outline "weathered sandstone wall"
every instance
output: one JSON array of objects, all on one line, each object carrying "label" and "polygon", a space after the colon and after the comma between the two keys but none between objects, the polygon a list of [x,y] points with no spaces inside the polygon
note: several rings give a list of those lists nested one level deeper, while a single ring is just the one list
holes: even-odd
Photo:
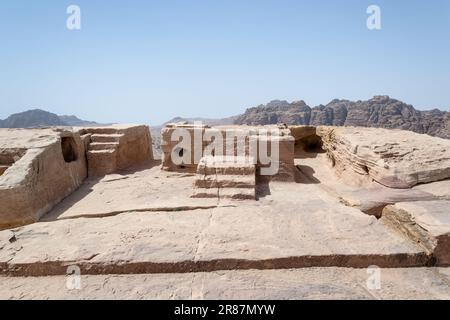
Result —
[{"label": "weathered sandstone wall", "polygon": [[61,129],[0,129],[0,228],[8,228],[35,222],[63,199],[79,187],[87,176],[98,176],[144,164],[152,159],[151,135],[148,126],[119,125],[115,126],[88,128],[77,128],[73,130]]},{"label": "weathered sandstone wall", "polygon": [[7,168],[0,177],[0,228],[6,228],[31,223],[36,221],[55,205],[79,187],[87,175],[87,170],[84,145],[79,135],[70,131],[45,129],[46,130],[0,129],[0,159]]},{"label": "weathered sandstone wall", "polygon": [[[213,142],[215,142],[215,134],[219,133],[221,137],[221,142],[215,145],[215,151],[221,144],[223,148],[221,154],[222,156],[232,155],[240,157],[250,155],[250,143],[256,143],[257,150],[256,163],[257,175],[264,166],[259,156],[259,143],[265,143],[269,151],[268,155],[273,156],[274,159],[278,158],[278,166],[280,171],[271,178],[286,181],[293,181],[294,157],[294,140],[288,130],[280,130],[272,136],[258,135],[258,129],[273,129],[277,126],[258,127],[236,126],[219,126],[215,127],[203,126],[197,126],[189,124],[169,124],[162,129],[161,138],[161,148],[163,153],[162,160],[162,169],[167,171],[186,172],[196,173],[200,159],[204,156],[217,155],[217,152],[211,152]],[[183,129],[190,134],[190,148],[178,148],[179,141],[172,141],[172,136],[176,129]],[[181,155],[186,153],[190,155],[188,163],[179,164],[175,164],[171,157],[173,152],[177,153]],[[271,146],[274,141],[277,141],[279,148],[279,155],[270,155]],[[194,149],[196,146],[200,152],[198,159],[196,159]],[[194,136],[205,138],[200,141],[195,142]],[[246,137],[240,140],[236,137]]]},{"label": "weathered sandstone wall", "polygon": [[[194,136],[199,134],[202,138],[206,130],[210,126],[197,126],[186,124],[167,124],[161,131],[161,140],[162,162],[162,169],[166,171],[196,173],[198,163],[200,159],[195,159],[195,145]],[[185,142],[182,148],[176,146],[180,143],[177,141],[172,141],[172,136],[178,129],[182,129],[189,133],[190,138],[190,142]],[[176,163],[172,158],[173,153],[178,154],[180,158],[189,156],[189,160],[180,164]],[[208,143],[202,141],[199,150],[204,150]]]}]

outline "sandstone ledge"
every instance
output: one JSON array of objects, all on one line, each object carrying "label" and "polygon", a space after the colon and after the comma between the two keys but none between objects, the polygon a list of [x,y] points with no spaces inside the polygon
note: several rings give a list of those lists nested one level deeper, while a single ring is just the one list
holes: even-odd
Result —
[{"label": "sandstone ledge", "polygon": [[[81,218],[38,223],[13,230],[14,242],[3,240],[0,252],[1,273],[5,274],[38,276],[64,274],[68,265],[79,264],[84,274],[185,272],[240,269],[268,269],[321,266],[367,267],[374,264],[383,267],[409,267],[429,265],[431,261],[428,252],[387,227],[383,223],[352,208],[345,207],[323,193],[306,193],[299,197],[298,190],[286,194],[286,183],[271,183],[271,194],[254,205],[242,203],[239,208],[229,207],[178,212],[131,212],[105,218]],[[5,233],[0,233],[0,239],[8,238]],[[292,210],[296,205],[300,209]]]},{"label": "sandstone ledge", "polygon": [[324,148],[339,174],[353,174],[366,175],[381,184],[393,188],[409,188],[418,184],[442,180],[450,178],[450,140],[437,138],[422,134],[418,134],[400,130],[348,127],[319,127],[316,132],[322,139]]},{"label": "sandstone ledge", "polygon": [[421,245],[427,252],[432,253],[437,265],[446,266],[450,266],[450,201],[440,200],[442,201],[427,201],[403,202],[388,206],[383,211],[383,218],[394,226],[398,231],[402,232],[405,236]]},{"label": "sandstone ledge", "polygon": [[0,291],[0,299],[163,299],[188,300],[217,299],[283,299],[299,299],[303,300],[336,299],[374,300],[387,299],[450,299],[450,270],[446,268],[426,268],[380,269],[381,285],[380,290],[371,290],[367,289],[368,272],[364,269],[336,268],[314,268],[279,270],[220,271],[204,273],[166,274],[114,275],[81,275],[81,290],[69,290],[66,286],[67,276],[37,277],[0,277],[3,290]]}]

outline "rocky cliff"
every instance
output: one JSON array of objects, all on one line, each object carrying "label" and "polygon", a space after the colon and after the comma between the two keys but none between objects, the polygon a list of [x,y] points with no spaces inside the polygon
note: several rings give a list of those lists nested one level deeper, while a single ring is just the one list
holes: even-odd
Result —
[{"label": "rocky cliff", "polygon": [[387,96],[377,96],[367,101],[332,100],[328,105],[321,105],[311,108],[303,101],[288,102],[276,100],[264,105],[247,109],[245,113],[235,119],[235,124],[261,125],[281,123],[307,125],[359,126],[368,127],[395,128],[417,132],[450,139],[450,113],[436,109],[428,111],[420,111],[405,103]]}]

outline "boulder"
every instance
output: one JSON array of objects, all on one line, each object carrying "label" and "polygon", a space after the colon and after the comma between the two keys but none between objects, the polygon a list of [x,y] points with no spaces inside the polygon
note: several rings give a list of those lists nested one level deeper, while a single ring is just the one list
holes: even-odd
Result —
[{"label": "boulder", "polygon": [[393,188],[409,188],[418,184],[432,182],[450,178],[450,140],[443,139],[401,130],[392,130],[373,128],[343,127],[317,127],[317,133],[322,139],[323,147],[336,170],[340,174],[365,175],[383,185]]}]

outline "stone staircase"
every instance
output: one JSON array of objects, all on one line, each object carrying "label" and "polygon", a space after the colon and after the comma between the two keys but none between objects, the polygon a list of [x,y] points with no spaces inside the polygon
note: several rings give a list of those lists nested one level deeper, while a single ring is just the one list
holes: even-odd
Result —
[{"label": "stone staircase", "polygon": [[255,200],[255,165],[252,158],[246,157],[212,156],[202,157],[198,165],[197,172],[197,178],[194,183],[194,191],[193,198],[216,198],[220,199],[224,198],[240,200],[251,199]]},{"label": "stone staircase", "polygon": [[115,130],[107,133],[95,133],[90,136],[91,142],[88,147],[87,155],[89,164],[89,176],[98,176],[107,174],[111,173],[115,171],[117,167],[117,154],[120,141],[124,134],[118,134]]}]

